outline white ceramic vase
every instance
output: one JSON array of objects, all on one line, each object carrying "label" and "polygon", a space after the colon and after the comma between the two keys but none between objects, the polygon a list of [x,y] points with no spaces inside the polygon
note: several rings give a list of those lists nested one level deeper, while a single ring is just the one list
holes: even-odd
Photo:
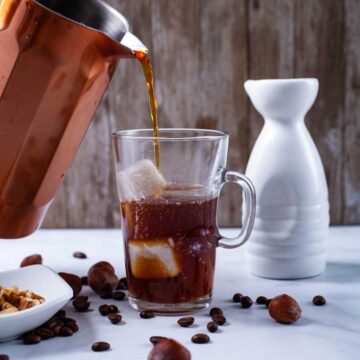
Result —
[{"label": "white ceramic vase", "polygon": [[326,242],[328,234],[329,216],[328,191],[323,166],[317,149],[304,123],[304,117],[314,102],[318,91],[318,79],[280,79],[278,80],[250,80],[245,82],[245,89],[255,107],[264,118],[265,124],[253,148],[247,167],[246,174],[254,184],[257,195],[257,209],[253,233],[247,247],[247,261],[250,272],[261,277],[280,279],[293,279],[311,277],[319,274],[324,271],[326,263]]}]

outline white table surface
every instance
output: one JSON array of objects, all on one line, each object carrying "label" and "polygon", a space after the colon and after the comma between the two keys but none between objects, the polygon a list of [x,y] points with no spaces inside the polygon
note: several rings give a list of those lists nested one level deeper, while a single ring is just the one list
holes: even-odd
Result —
[{"label": "white table surface", "polygon": [[[192,344],[190,338],[194,333],[207,332],[206,325],[209,320],[206,310],[195,315],[195,325],[189,328],[180,328],[176,323],[177,317],[158,317],[147,320],[140,319],[138,313],[130,308],[127,302],[113,302],[120,306],[125,324],[114,326],[96,311],[85,313],[74,313],[71,304],[66,307],[69,316],[78,319],[80,331],[70,338],[55,338],[30,347],[17,341],[0,345],[0,353],[7,353],[12,360],[33,359],[61,360],[66,359],[118,359],[145,360],[152,347],[148,339],[153,335],[161,335],[174,338],[183,344],[191,351],[193,360],[202,359],[206,360],[287,359],[295,360],[317,359],[321,360],[360,359],[360,227],[337,227],[330,230],[328,265],[325,273],[312,279],[292,281],[279,281],[257,278],[247,273],[242,249],[229,250],[219,249],[217,253],[217,265],[213,305],[223,307],[229,323],[211,336],[211,343],[202,345]],[[106,260],[112,263],[120,276],[124,276],[124,263],[120,230],[41,230],[27,239],[12,241],[0,240],[0,270],[16,268],[24,257],[33,253],[42,253],[45,264],[58,271],[72,272],[81,276],[86,274],[89,267],[97,261]],[[264,307],[255,304],[249,309],[242,309],[230,301],[234,292],[246,294],[255,299],[259,294],[271,297],[283,293],[288,293],[297,299],[303,310],[303,316],[296,324],[282,325],[273,321]],[[106,341],[111,343],[111,352],[95,353],[89,349],[94,341]],[[328,302],[324,307],[317,307],[311,304],[312,297],[318,294],[324,295]],[[88,259],[81,260],[71,257],[74,250],[87,252]],[[100,304],[112,302],[93,296],[92,308],[96,309]],[[90,294],[89,288],[85,287],[84,294]],[[228,235],[236,230],[224,230]]]}]

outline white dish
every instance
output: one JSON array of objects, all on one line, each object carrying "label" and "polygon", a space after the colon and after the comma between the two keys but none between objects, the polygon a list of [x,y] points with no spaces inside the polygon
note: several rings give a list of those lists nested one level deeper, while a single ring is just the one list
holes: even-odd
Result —
[{"label": "white dish", "polygon": [[21,290],[30,290],[38,294],[44,298],[45,302],[26,310],[8,314],[0,315],[0,343],[18,338],[24,333],[37,327],[44,323],[68,302],[73,297],[73,292],[70,286],[55,272],[46,266],[40,265],[34,265],[18,269],[0,273],[0,285],[6,287],[16,286]]}]

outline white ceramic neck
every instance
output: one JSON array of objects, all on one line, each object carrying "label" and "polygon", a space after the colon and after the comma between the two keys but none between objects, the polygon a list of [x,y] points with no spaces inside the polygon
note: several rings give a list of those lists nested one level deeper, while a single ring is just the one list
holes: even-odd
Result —
[{"label": "white ceramic neck", "polygon": [[318,92],[318,80],[311,78],[303,78],[301,79],[283,79],[249,80],[245,82],[245,89],[255,107],[266,121],[270,121],[282,123],[288,123],[301,122],[314,102]]}]

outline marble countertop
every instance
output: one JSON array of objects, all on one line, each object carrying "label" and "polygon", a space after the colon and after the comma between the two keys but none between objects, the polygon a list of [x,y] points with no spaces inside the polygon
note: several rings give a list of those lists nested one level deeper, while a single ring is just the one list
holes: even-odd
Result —
[{"label": "marble countertop", "polygon": [[[335,227],[330,230],[328,265],[325,273],[315,278],[293,281],[280,281],[257,278],[246,272],[243,249],[227,250],[218,248],[216,275],[213,305],[222,307],[228,319],[228,324],[220,328],[218,332],[210,335],[212,343],[201,345],[192,344],[190,340],[195,333],[207,332],[206,325],[209,320],[206,310],[195,314],[195,325],[189,328],[180,328],[176,323],[178,317],[158,317],[147,320],[140,319],[138,313],[130,308],[126,301],[116,302],[122,311],[124,324],[114,326],[95,311],[87,313],[74,313],[71,304],[66,307],[70,316],[78,320],[80,331],[70,338],[57,338],[29,346],[17,341],[0,345],[0,354],[5,353],[13,360],[32,359],[61,360],[69,358],[76,360],[89,359],[118,359],[145,360],[152,347],[148,339],[153,335],[171,336],[183,344],[192,352],[192,359],[216,360],[289,359],[293,360],[316,359],[337,360],[360,359],[360,227]],[[58,271],[71,272],[81,276],[86,274],[89,267],[97,261],[106,260],[112,263],[121,277],[125,274],[120,230],[41,230],[27,239],[12,241],[0,240],[0,271],[16,268],[25,256],[35,253],[41,253],[45,264]],[[287,292],[297,299],[303,310],[303,316],[298,322],[291,325],[282,325],[273,321],[264,307],[255,304],[249,309],[242,309],[230,301],[235,292],[245,293],[254,299],[259,295],[270,297]],[[108,341],[112,350],[104,353],[94,353],[89,349],[94,341]],[[316,307],[311,303],[312,297],[318,294],[324,295],[328,301],[324,307]],[[87,252],[88,259],[80,260],[72,257],[74,250]],[[93,296],[92,308],[97,309],[99,304],[110,302]],[[231,235],[236,229],[225,229],[224,234]],[[86,286],[84,294],[91,293]]]}]

